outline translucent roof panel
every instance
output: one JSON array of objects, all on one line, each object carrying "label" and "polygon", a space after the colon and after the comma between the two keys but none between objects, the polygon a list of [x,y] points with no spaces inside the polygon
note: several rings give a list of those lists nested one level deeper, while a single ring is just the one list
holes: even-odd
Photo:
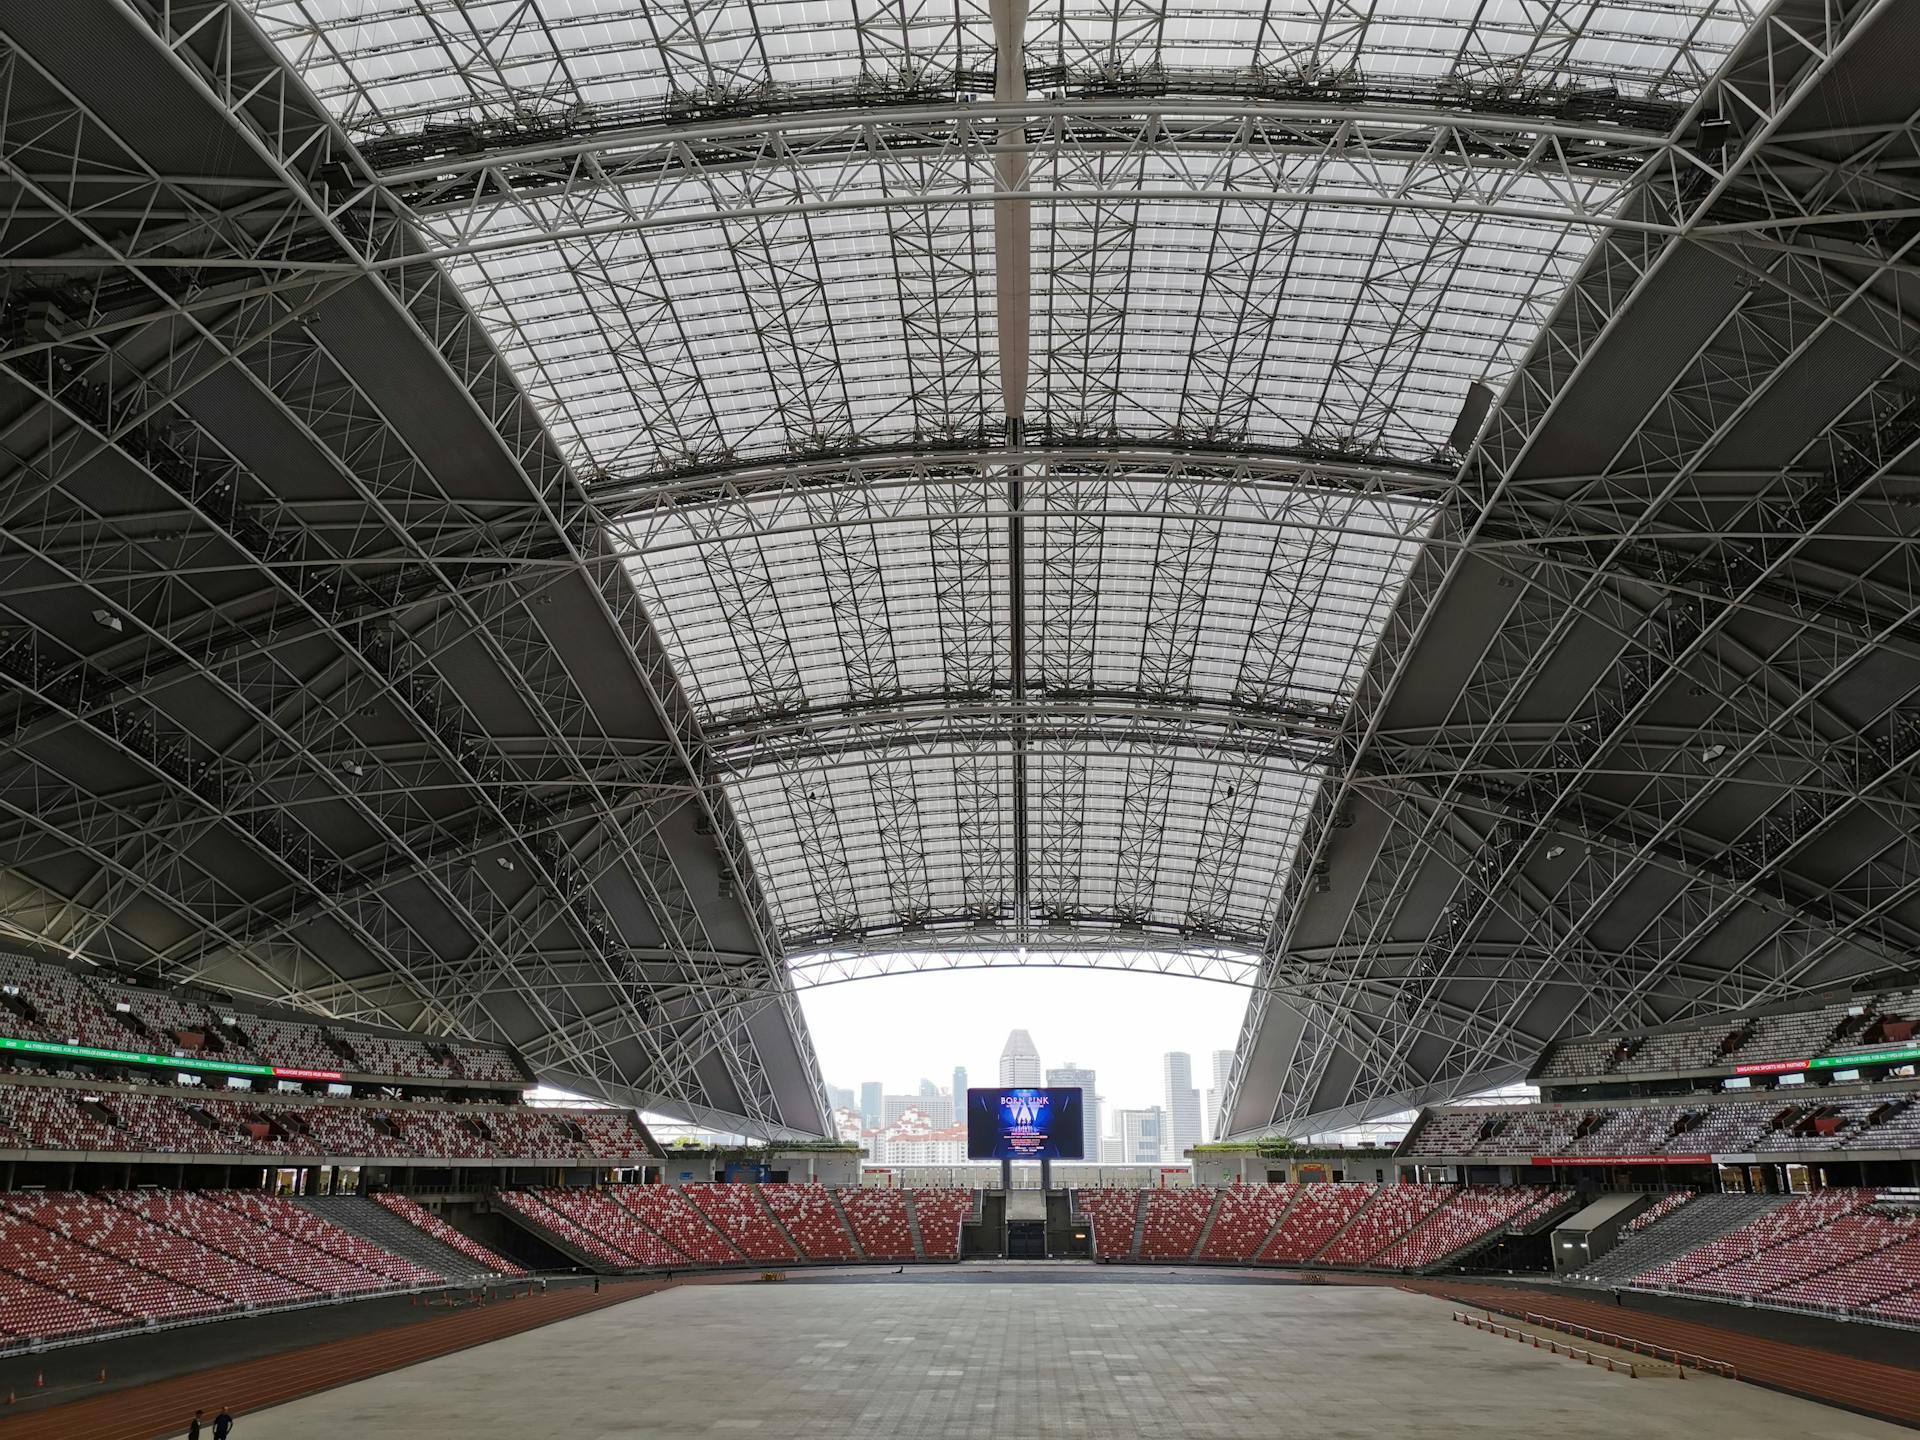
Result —
[{"label": "translucent roof panel", "polygon": [[[581,105],[612,107],[659,100],[667,95],[743,91],[769,83],[802,85],[992,69],[994,44],[985,0],[933,5],[875,6],[847,0],[654,0],[246,0],[266,30],[352,130],[366,135],[418,128],[432,119],[502,117]],[[1528,86],[1614,86],[1629,94],[1684,97],[1693,91],[1756,16],[1760,0],[1205,0],[1147,8],[1118,0],[1038,0],[1028,8],[1028,66],[1256,68],[1271,73],[1348,73],[1402,81],[1464,80]]]},{"label": "translucent roof panel", "polygon": [[[1317,770],[1274,758],[1208,753],[1190,745],[1091,745],[1074,739],[1034,744],[1026,759],[1028,827],[1035,922],[1041,926],[1218,937],[1254,944],[1271,919],[1273,901],[1320,779]],[[746,830],[756,872],[769,890],[783,937],[798,950],[852,938],[980,924],[1009,925],[1013,916],[1014,756],[1011,746],[948,746],[935,744],[841,752],[832,759],[739,774],[726,787]]]},{"label": "translucent roof panel", "polygon": [[[1022,41],[1030,88],[1020,206],[1006,206],[999,125],[981,116],[997,57],[986,0],[889,6],[813,0],[245,0],[364,151],[391,213],[408,218],[475,307],[587,485],[634,505],[610,521],[696,713],[789,946],[949,925],[1110,927],[1259,943],[1319,784],[1322,747],[1350,701],[1432,521],[1423,501],[1471,385],[1505,381],[1663,136],[1641,132],[1693,96],[1758,16],[1754,0],[1033,0]],[[1018,526],[995,455],[1010,430],[1002,388],[1025,395],[1024,434],[1043,459],[1023,470]],[[1404,484],[1330,482],[1278,457],[1332,454]],[[1030,215],[1026,266],[998,273],[994,227]],[[1136,460],[1196,451],[1247,456],[1243,472]],[[912,468],[935,445],[967,453],[944,467]],[[828,455],[860,457],[852,477],[820,469]]]},{"label": "translucent roof panel", "polygon": [[[1189,153],[1045,151],[1035,168],[1036,194],[1126,193],[1126,201],[1058,199],[1034,206],[1031,426],[1075,434],[1208,433],[1253,443],[1425,458],[1442,446],[1470,382],[1505,374],[1559,296],[1618,192],[1620,175],[1507,173],[1452,160],[1194,145]],[[713,176],[710,186],[640,184],[525,194],[504,205],[426,213],[424,223],[579,465],[626,474],[683,463],[975,433],[999,412],[999,363],[990,203],[940,197],[994,191],[988,150],[955,152],[904,177],[896,161],[840,149],[788,168]]]},{"label": "translucent roof panel", "polygon": [[[1059,466],[1035,467],[1024,483],[1027,692],[1060,697],[1140,696],[1336,713],[1351,693],[1431,519],[1429,507],[1409,499],[1271,479],[1259,484]],[[629,522],[630,571],[698,709],[709,722],[827,710],[865,702],[1008,692],[1011,684],[1007,481],[987,474],[903,477],[856,486],[803,487],[674,508]]]},{"label": "translucent roof panel", "polygon": [[[1252,480],[1060,464],[1033,467],[1023,476],[1024,686],[1015,696],[1008,480],[1004,474],[901,470],[857,483],[772,485],[744,497],[722,487],[628,520],[629,569],[699,711],[789,945],[806,947],[931,925],[1013,923],[1016,834],[1025,833],[1030,922],[1252,939],[1262,933],[1320,776],[1313,725],[1338,715],[1350,697],[1432,520],[1427,503],[1339,488],[1305,470]],[[1285,719],[1307,726],[1298,744]]]}]

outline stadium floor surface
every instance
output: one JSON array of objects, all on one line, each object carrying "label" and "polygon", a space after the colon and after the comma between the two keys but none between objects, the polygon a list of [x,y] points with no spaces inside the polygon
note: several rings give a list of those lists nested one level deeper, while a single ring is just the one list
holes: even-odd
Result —
[{"label": "stadium floor surface", "polygon": [[298,1440],[362,1433],[457,1436],[470,1440],[548,1433],[596,1437],[762,1434],[858,1437],[1119,1436],[1194,1437],[1310,1434],[1320,1437],[1551,1435],[1556,1440],[1740,1440],[1814,1433],[1835,1440],[1869,1440],[1904,1433],[1890,1424],[1727,1380],[1617,1375],[1452,1324],[1448,1301],[1387,1286],[1222,1285],[1214,1277],[1097,1284],[992,1283],[991,1270],[965,1286],[880,1274],[829,1284],[683,1286],[461,1352],[248,1415],[243,1433]]}]

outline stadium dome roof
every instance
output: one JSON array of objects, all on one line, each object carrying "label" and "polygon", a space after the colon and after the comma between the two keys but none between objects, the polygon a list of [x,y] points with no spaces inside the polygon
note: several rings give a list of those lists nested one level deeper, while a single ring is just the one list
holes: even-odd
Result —
[{"label": "stadium dome roof", "polygon": [[[1253,993],[1224,1128],[1298,1130],[1511,1078],[1558,1031],[1722,1009],[1894,963],[1920,934],[1905,843],[1913,585],[1905,570],[1911,87],[1887,58],[1913,37],[1913,9],[1865,0],[1333,0],[877,6],[580,0],[82,0],[68,21],[20,20],[7,53],[38,109],[14,101],[9,251],[18,426],[73,449],[31,510],[8,672],[51,738],[14,765],[58,800],[19,825],[46,853],[19,866],[15,934],[310,1003],[507,1036],[561,1081],[771,1133],[824,1129],[823,1095],[793,987],[971,953],[983,964],[1043,951],[1242,980]],[[105,93],[75,35],[157,79],[138,99]],[[142,834],[184,847],[172,873],[141,860]],[[88,467],[146,490],[106,501]],[[161,136],[135,103],[182,116]]]}]

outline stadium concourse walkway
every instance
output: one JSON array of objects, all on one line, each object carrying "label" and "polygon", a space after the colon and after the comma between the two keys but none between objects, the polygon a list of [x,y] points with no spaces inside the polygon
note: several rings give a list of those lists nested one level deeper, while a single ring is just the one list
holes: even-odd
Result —
[{"label": "stadium concourse walkway", "polygon": [[[1641,1305],[1623,1306],[1591,1294],[1545,1285],[1507,1285],[1459,1280],[1376,1277],[1376,1281],[1512,1316],[1537,1315],[1734,1364],[1743,1380],[1920,1429],[1920,1351],[1912,1332],[1773,1313],[1774,1322],[1802,1319],[1798,1328],[1812,1344],[1759,1335],[1741,1321],[1767,1313],[1705,1303],[1687,1307],[1697,1312],[1720,1312],[1724,1321],[1683,1318]],[[1843,1332],[1863,1332],[1854,1337],[1905,1363],[1890,1363],[1827,1346]],[[1343,1276],[1340,1281],[1364,1283],[1366,1277]]]},{"label": "stadium concourse walkway", "polygon": [[[58,1387],[39,1404],[33,1391],[17,1390],[21,1400],[10,1410],[0,1410],[0,1440],[154,1440],[181,1434],[195,1409],[228,1407],[236,1416],[594,1311],[689,1281],[604,1279],[598,1290],[588,1281],[524,1293],[527,1285],[494,1287],[501,1298],[447,1310],[421,1309],[382,1327],[315,1344],[273,1347],[270,1335],[261,1354],[61,1402],[58,1395],[75,1391],[49,1374],[49,1385]],[[185,1328],[138,1339],[164,1357],[169,1350],[176,1370],[182,1355],[216,1353],[230,1321],[219,1325]],[[43,1361],[51,1372],[62,1359],[98,1365],[101,1346],[83,1346],[9,1362],[14,1375]],[[690,1277],[692,1283],[750,1276]],[[326,1312],[309,1312],[279,1318],[313,1319]]]}]

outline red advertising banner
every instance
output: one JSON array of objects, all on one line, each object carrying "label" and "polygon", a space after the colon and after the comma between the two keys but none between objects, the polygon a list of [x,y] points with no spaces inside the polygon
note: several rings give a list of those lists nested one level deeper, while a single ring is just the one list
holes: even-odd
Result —
[{"label": "red advertising banner", "polygon": [[1667,1155],[1637,1155],[1594,1157],[1533,1156],[1531,1163],[1537,1166],[1556,1167],[1588,1167],[1630,1165],[1703,1165],[1712,1163],[1712,1156],[1703,1154],[1671,1154]]},{"label": "red advertising banner", "polygon": [[1747,1063],[1736,1065],[1733,1072],[1737,1075],[1748,1075],[1805,1072],[1809,1067],[1809,1061],[1805,1059]]}]

